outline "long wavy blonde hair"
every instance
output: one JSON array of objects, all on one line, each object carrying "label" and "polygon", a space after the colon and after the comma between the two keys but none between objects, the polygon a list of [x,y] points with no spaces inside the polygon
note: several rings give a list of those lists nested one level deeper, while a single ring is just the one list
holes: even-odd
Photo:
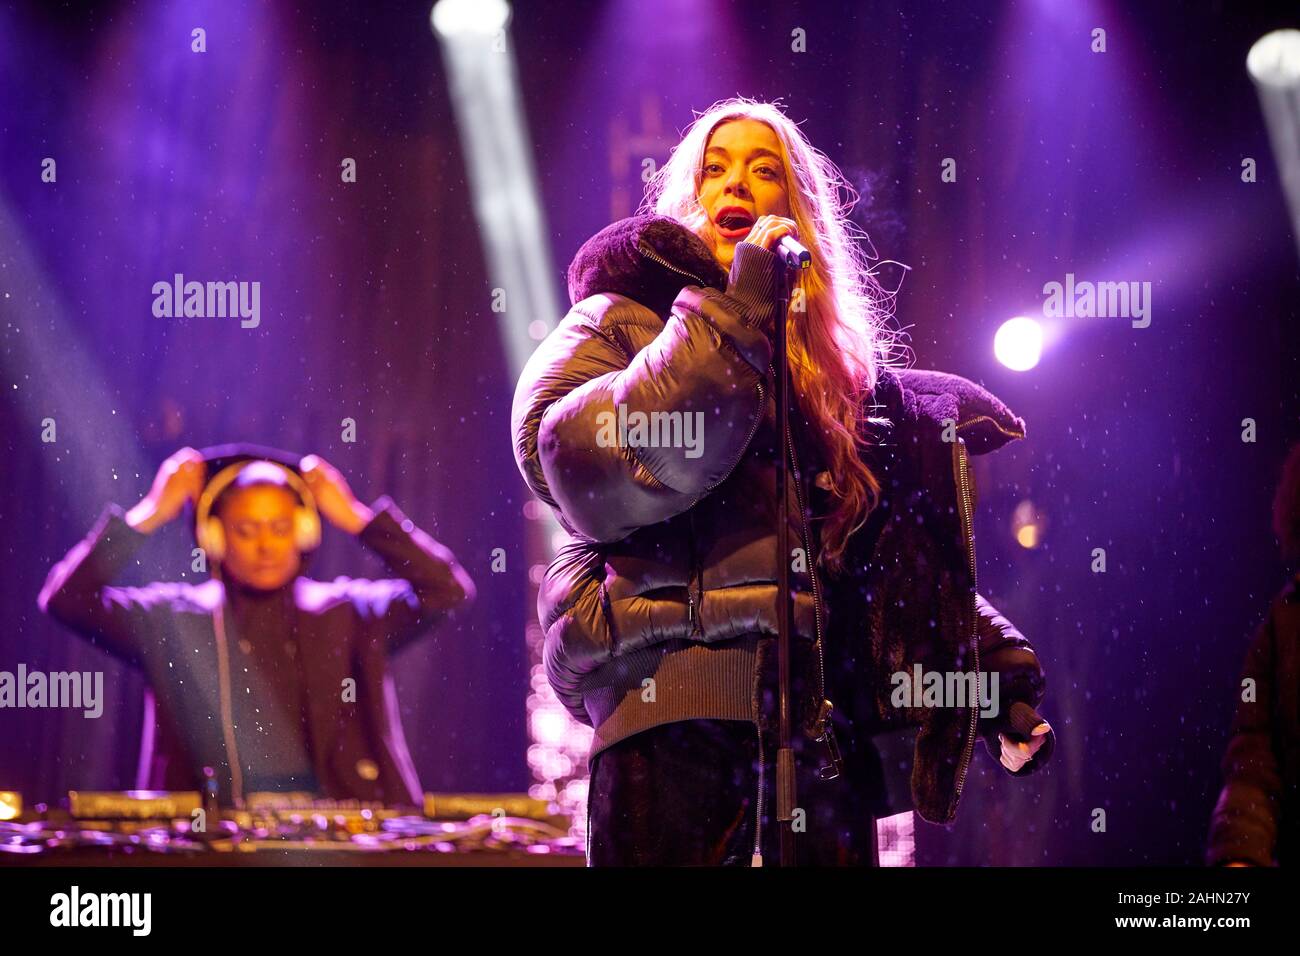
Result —
[{"label": "long wavy blonde hair", "polygon": [[873,392],[882,368],[901,363],[897,334],[890,329],[894,293],[885,290],[875,277],[867,254],[855,240],[862,235],[847,217],[859,198],[830,159],[816,149],[780,108],[780,104],[735,97],[717,102],[693,121],[663,167],[649,181],[639,212],[651,212],[676,219],[714,248],[713,223],[699,201],[705,150],[713,131],[725,121],[748,118],[767,124],[779,138],[786,175],[788,201],[801,241],[812,254],[812,267],[801,272],[787,317],[788,354],[793,388],[805,416],[810,420],[829,463],[831,495],[839,501],[822,525],[820,559],[827,569],[839,573],[850,536],[863,525],[879,501],[881,486],[861,456],[873,421],[863,400]]}]

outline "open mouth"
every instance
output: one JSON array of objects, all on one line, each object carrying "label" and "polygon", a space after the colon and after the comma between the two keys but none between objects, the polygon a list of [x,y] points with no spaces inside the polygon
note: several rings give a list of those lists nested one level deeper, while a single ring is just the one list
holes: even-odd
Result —
[{"label": "open mouth", "polygon": [[741,207],[724,207],[715,217],[715,224],[719,235],[727,239],[741,239],[748,235],[756,221],[754,216]]}]

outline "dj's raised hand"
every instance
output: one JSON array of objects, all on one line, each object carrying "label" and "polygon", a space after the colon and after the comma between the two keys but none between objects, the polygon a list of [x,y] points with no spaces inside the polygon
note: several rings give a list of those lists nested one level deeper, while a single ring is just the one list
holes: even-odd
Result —
[{"label": "dj's raised hand", "polygon": [[200,453],[187,445],[173,454],[163,462],[155,476],[149,493],[126,514],[126,522],[136,530],[147,534],[176,517],[187,501],[197,501],[206,480],[206,465]]},{"label": "dj's raised hand", "polygon": [[317,507],[321,514],[335,526],[351,534],[358,534],[374,517],[373,511],[356,498],[341,473],[333,466],[317,455],[307,455],[301,460],[299,468],[305,483],[315,499]]}]

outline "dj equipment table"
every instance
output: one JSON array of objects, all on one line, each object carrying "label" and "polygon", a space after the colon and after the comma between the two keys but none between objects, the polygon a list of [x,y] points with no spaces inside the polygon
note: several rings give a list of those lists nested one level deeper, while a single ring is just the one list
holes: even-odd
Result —
[{"label": "dj equipment table", "polygon": [[546,816],[544,803],[512,795],[426,795],[425,810],[325,801],[296,801],[273,798],[243,810],[212,811],[214,822],[197,804],[197,794],[73,793],[66,811],[38,807],[36,814],[0,822],[0,865],[115,866],[584,866],[583,843],[568,831],[568,817]]}]

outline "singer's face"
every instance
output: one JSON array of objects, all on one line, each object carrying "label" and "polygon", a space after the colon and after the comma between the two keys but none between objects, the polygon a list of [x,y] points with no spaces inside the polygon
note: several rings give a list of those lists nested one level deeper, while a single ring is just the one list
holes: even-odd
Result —
[{"label": "singer's face", "polygon": [[703,161],[699,199],[711,222],[711,243],[715,256],[724,268],[730,268],[734,256],[736,244],[744,240],[759,217],[766,215],[790,218],[786,169],[780,142],[775,132],[765,123],[750,118],[725,121],[714,129],[709,139]]}]

